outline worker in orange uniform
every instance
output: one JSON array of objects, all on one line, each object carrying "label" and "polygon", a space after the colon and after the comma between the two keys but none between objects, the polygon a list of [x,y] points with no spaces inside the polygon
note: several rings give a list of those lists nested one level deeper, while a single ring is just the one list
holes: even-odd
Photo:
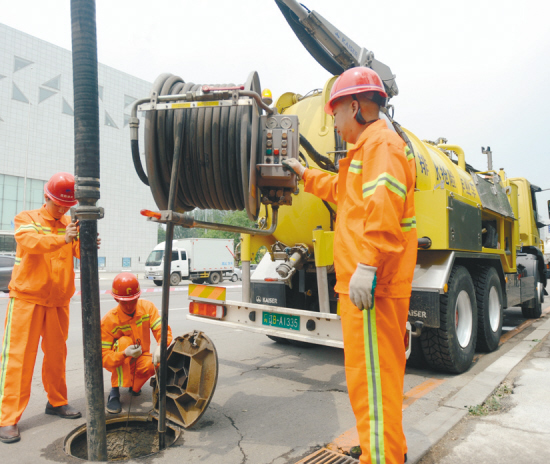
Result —
[{"label": "worker in orange uniform", "polygon": [[43,353],[42,380],[48,399],[45,413],[71,419],[80,418],[82,414],[68,404],[65,367],[67,354],[66,341],[68,336],[70,299],[75,293],[73,257],[79,258],[78,226],[66,214],[70,207],[76,205],[74,194],[74,177],[68,173],[56,173],[44,186],[45,203],[40,209],[20,212],[15,218],[15,238],[17,245],[15,264],[9,286],[10,298],[6,315],[4,336],[0,358],[0,441],[10,443],[20,441],[20,433],[17,425],[29,401],[33,373],[40,336]]},{"label": "worker in orange uniform", "polygon": [[414,157],[404,141],[379,118],[380,106],[384,106],[387,96],[380,78],[372,69],[357,66],[346,71],[334,82],[325,112],[334,116],[334,126],[345,141],[354,145],[340,162],[338,175],[306,168],[293,158],[286,163],[305,182],[305,191],[338,205],[334,244],[334,259],[343,331],[346,375],[351,404],[355,414],[361,449],[360,463],[395,464],[406,462],[406,444],[402,424],[402,398],[406,358],[404,341],[413,274],[416,262],[417,248],[416,222],[413,199],[416,173]]},{"label": "worker in orange uniform", "polygon": [[[112,286],[112,294],[118,305],[112,309],[102,318],[101,325],[102,353],[103,367],[112,373],[111,380],[112,388],[109,395],[106,410],[114,414],[121,412],[120,387],[128,388],[131,395],[138,396],[144,383],[155,374],[155,367],[160,361],[160,344],[157,347],[153,355],[150,352],[150,331],[159,344],[161,335],[161,318],[157,309],[151,301],[139,300],[141,292],[138,280],[134,274],[125,272],[119,274],[114,278]],[[172,332],[168,326],[167,344],[172,342]]]}]

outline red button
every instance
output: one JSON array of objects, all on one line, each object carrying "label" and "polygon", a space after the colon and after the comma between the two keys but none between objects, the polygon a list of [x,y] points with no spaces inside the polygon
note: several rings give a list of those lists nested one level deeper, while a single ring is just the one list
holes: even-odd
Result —
[{"label": "red button", "polygon": [[279,155],[279,149],[274,149],[274,155]]}]

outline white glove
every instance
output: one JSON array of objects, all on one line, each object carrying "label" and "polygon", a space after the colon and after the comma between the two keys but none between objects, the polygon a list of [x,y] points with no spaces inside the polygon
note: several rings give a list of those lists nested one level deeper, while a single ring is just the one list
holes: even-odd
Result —
[{"label": "white glove", "polygon": [[306,168],[297,160],[293,158],[288,158],[282,162],[283,166],[288,166],[301,180]]},{"label": "white glove", "polygon": [[130,345],[125,349],[124,354],[128,357],[138,358],[142,353],[142,349],[140,345],[136,346],[134,345]]},{"label": "white glove", "polygon": [[373,303],[373,283],[377,268],[360,263],[357,266],[356,270],[351,278],[349,287],[350,289],[350,295],[349,295],[351,302],[361,310],[371,308]]},{"label": "white glove", "polygon": [[152,363],[156,365],[160,363],[161,353],[161,348],[159,344],[156,348],[152,358]]}]

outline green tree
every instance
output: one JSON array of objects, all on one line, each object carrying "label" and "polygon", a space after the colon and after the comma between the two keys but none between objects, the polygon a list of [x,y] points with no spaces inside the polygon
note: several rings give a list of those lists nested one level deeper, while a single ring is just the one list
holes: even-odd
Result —
[{"label": "green tree", "polygon": [[159,224],[158,229],[157,239],[157,243],[161,243],[161,242],[165,241],[166,233],[165,229],[164,229],[163,225]]},{"label": "green tree", "polygon": [[[255,226],[254,222],[249,220],[246,211],[229,211],[205,210],[195,209],[188,214],[198,221],[211,222],[236,226],[251,228]],[[180,226],[175,226],[174,231],[174,239],[197,238],[230,238],[234,240],[236,246],[240,239],[240,234],[231,232],[194,228],[191,229]],[[158,238],[158,243],[165,241],[166,233],[164,225],[159,225]]]}]

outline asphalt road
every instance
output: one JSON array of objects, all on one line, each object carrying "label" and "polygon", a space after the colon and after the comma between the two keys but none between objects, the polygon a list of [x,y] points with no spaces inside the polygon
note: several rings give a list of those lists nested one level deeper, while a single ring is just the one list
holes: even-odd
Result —
[{"label": "asphalt road", "polygon": [[[294,464],[317,448],[349,435],[355,424],[347,394],[342,350],[326,347],[301,348],[274,343],[263,335],[186,320],[188,302],[186,282],[182,282],[170,295],[169,323],[175,336],[197,329],[205,332],[213,341],[219,356],[219,374],[217,387],[209,408],[193,428],[185,431],[175,445],[161,453],[138,462],[175,462],[217,464]],[[41,352],[38,353],[30,402],[20,422],[22,439],[18,444],[0,445],[0,449],[6,451],[1,460],[2,464],[13,464],[45,462],[80,462],[63,453],[63,442],[68,433],[85,422],[84,418],[72,421],[44,415],[44,409],[47,399],[41,383]],[[506,349],[479,358],[473,368],[461,376],[450,376],[433,372],[408,369],[405,379],[405,424],[412,423],[426,416],[437,407],[440,399],[450,394],[474,376]],[[76,294],[71,303],[71,321],[68,341],[67,376],[70,403],[84,411],[85,403],[80,296]],[[151,387],[146,383],[141,396],[132,399],[132,413],[147,413],[152,408]],[[151,282],[141,279],[143,298],[151,301],[161,308],[161,291]],[[509,331],[523,321],[520,310],[509,310],[504,324]],[[229,300],[241,300],[241,284],[227,282]],[[110,294],[101,294],[100,299],[102,315],[116,305]],[[127,413],[130,398],[122,392],[123,414]],[[110,373],[103,371],[106,395],[110,388]],[[100,280],[100,290],[110,289],[111,279]],[[4,320],[7,300],[0,302],[0,319]]]}]

